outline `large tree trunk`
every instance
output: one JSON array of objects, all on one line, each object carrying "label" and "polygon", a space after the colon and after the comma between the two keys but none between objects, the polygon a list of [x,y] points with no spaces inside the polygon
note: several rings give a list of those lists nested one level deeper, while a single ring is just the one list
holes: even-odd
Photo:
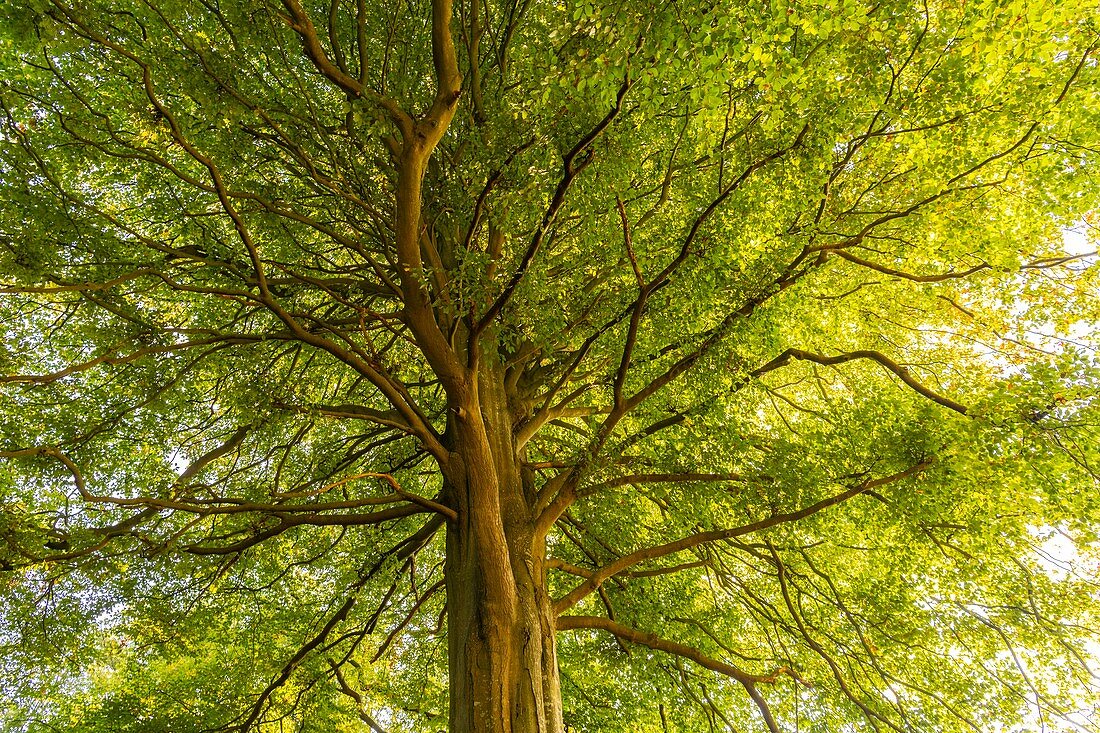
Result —
[{"label": "large tree trunk", "polygon": [[559,733],[563,730],[554,637],[554,620],[545,577],[545,538],[535,528],[533,487],[523,482],[522,457],[513,438],[514,417],[522,412],[510,403],[503,367],[497,363],[495,346],[479,360],[454,348],[469,335],[464,327],[446,337],[433,308],[421,252],[422,181],[428,160],[452,118],[462,89],[450,33],[451,1],[433,0],[433,54],[438,86],[436,99],[426,118],[397,117],[404,141],[399,155],[395,231],[405,320],[447,393],[449,410],[445,460],[439,454],[448,502],[459,516],[448,525],[446,575],[448,617],[451,733]]},{"label": "large tree trunk", "polygon": [[450,688],[450,733],[560,733],[563,729],[552,609],[546,586],[544,539],[536,532],[530,508],[533,499],[522,478],[521,460],[512,437],[513,412],[509,407],[500,368],[482,366],[482,377],[453,422],[452,465],[447,472],[447,491],[460,518],[448,528],[446,574]]}]

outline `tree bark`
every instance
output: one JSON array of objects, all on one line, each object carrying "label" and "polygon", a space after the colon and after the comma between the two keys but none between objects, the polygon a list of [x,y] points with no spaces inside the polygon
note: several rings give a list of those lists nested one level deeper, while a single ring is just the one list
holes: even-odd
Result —
[{"label": "tree bark", "polygon": [[459,518],[448,525],[446,572],[450,691],[450,733],[559,733],[563,729],[552,604],[547,591],[544,538],[537,533],[531,512],[531,487],[524,485],[520,456],[513,439],[513,417],[500,366],[482,362],[477,383],[452,421],[453,450],[447,475],[447,495]]}]

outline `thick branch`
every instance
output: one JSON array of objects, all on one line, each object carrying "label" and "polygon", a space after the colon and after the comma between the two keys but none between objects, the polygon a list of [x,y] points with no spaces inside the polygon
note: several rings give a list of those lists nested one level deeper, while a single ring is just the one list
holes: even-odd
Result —
[{"label": "thick branch", "polygon": [[400,154],[396,198],[396,247],[405,319],[416,338],[417,343],[452,399],[459,399],[468,387],[468,375],[458,360],[449,342],[436,320],[427,286],[428,281],[421,255],[422,182],[427,162],[454,117],[461,91],[462,78],[458,70],[450,27],[452,8],[450,0],[432,0],[432,48],[437,87],[435,100],[426,117],[415,123],[412,137],[407,138]]}]

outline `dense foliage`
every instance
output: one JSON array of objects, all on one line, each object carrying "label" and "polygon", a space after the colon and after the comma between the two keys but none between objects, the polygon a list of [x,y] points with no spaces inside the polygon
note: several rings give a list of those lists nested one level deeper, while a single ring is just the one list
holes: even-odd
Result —
[{"label": "dense foliage", "polygon": [[[1100,20],[1093,0],[742,0],[731,4],[509,0],[378,2],[343,0],[14,0],[0,12],[0,728],[11,731],[538,731],[564,723],[570,731],[1097,731],[1100,553],[1100,267],[1095,253],[1100,213]],[[467,674],[456,661],[459,590],[471,583],[468,624],[493,636],[496,568],[515,581],[517,604],[543,611],[543,669],[532,672],[538,711],[488,723],[456,701],[465,694],[505,710],[517,691],[479,699],[477,644]],[[540,628],[515,621],[521,647]]]}]

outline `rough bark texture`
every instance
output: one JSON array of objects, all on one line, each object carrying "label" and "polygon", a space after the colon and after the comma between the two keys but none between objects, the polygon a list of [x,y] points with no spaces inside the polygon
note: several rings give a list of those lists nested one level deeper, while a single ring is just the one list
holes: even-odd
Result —
[{"label": "rough bark texture", "polygon": [[544,540],[535,530],[512,432],[512,416],[500,369],[483,365],[477,386],[453,423],[454,438],[448,492],[460,518],[447,529],[447,574],[451,733],[539,733],[562,730],[561,702],[555,651],[552,603],[546,589]]}]

